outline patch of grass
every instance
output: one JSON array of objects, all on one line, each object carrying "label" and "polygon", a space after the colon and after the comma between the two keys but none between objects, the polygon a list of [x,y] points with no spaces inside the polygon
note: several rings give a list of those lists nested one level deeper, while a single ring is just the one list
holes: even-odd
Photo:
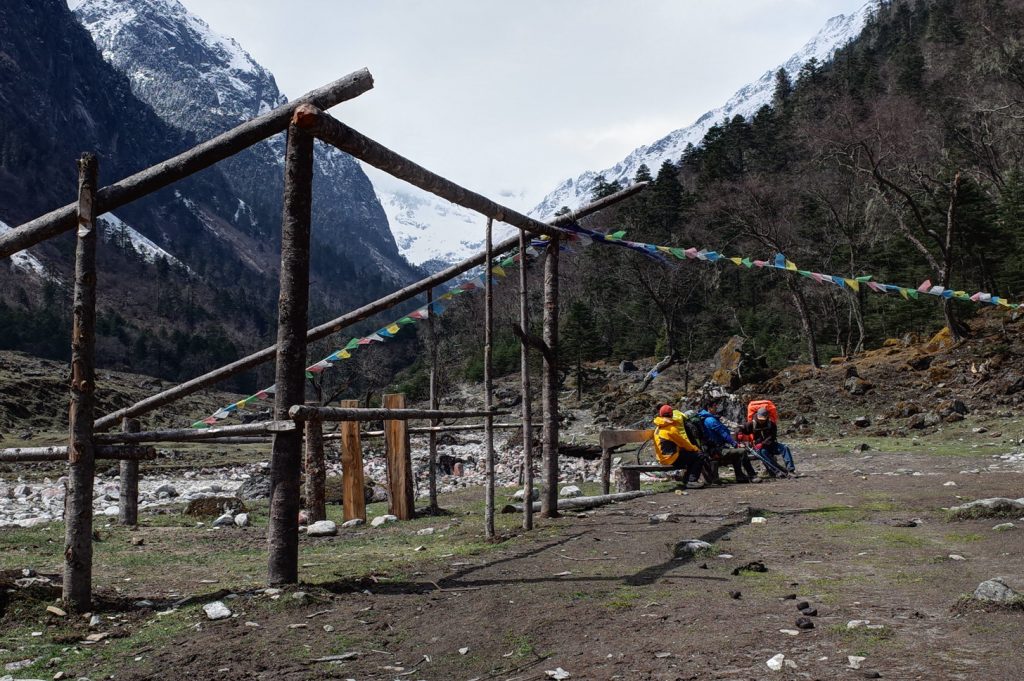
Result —
[{"label": "patch of grass", "polygon": [[536,647],[528,634],[522,633],[517,633],[509,631],[505,635],[503,640],[506,647],[510,649],[514,657],[522,658],[536,655]]},{"label": "patch of grass", "polygon": [[983,535],[976,533],[947,533],[944,537],[944,541],[951,543],[966,543],[982,541],[985,537]]},{"label": "patch of grass", "polygon": [[832,637],[841,641],[844,645],[848,646],[853,654],[864,656],[868,656],[894,637],[895,633],[889,626],[879,629],[870,629],[865,626],[849,629],[845,623],[837,623],[830,626],[827,630]]},{"label": "patch of grass", "polygon": [[926,546],[929,542],[924,538],[919,535],[913,534],[908,531],[902,531],[897,529],[883,531],[878,537],[883,542],[891,546],[918,548]]},{"label": "patch of grass", "polygon": [[624,609],[636,606],[641,597],[641,593],[638,589],[627,587],[621,587],[611,594],[606,604],[609,608],[618,609]]}]

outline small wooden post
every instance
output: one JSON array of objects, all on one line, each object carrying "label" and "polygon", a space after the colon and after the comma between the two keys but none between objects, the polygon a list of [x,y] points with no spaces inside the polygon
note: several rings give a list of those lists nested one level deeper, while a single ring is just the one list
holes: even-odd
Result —
[{"label": "small wooden post", "polygon": [[602,483],[602,494],[606,495],[610,493],[610,481],[611,459],[611,449],[602,445],[602,475],[601,479]]},{"label": "small wooden post", "polygon": [[[524,341],[521,345],[521,397],[522,407],[523,453],[524,458],[523,467],[524,492],[523,529],[533,530],[533,447],[532,408],[529,363],[529,346]],[[528,279],[526,249],[528,244],[526,232],[522,228],[519,232],[519,267],[520,324],[525,336],[529,332]]]},{"label": "small wooden post", "polygon": [[[490,411],[493,404],[492,359],[493,313],[493,276],[491,272],[492,262],[492,218],[488,217],[485,230],[485,259],[484,272],[485,292],[484,393],[485,410]],[[485,419],[485,450],[486,454],[485,495],[485,536],[492,539],[495,535],[494,513],[495,497],[495,459],[493,429],[493,416],[487,415]]]},{"label": "small wooden post", "polygon": [[[134,526],[138,524],[138,498],[139,464],[138,460],[121,460],[119,468],[119,511],[118,522],[123,525]],[[122,423],[122,431],[132,433],[141,432],[141,425],[138,419],[125,418]]]},{"label": "small wooden post", "polygon": [[[402,520],[412,519],[414,515],[414,507],[413,474],[407,420],[389,420],[384,422],[390,504],[389,512]],[[406,404],[405,395],[400,393],[383,395],[383,407],[391,409],[404,409]]]},{"label": "small wooden post", "polygon": [[62,597],[70,609],[80,612],[89,610],[91,604],[93,489],[95,472],[93,434],[95,395],[96,259],[95,202],[98,174],[98,162],[95,154],[85,153],[79,159],[78,218],[73,306],[72,357],[69,416],[68,483],[65,510],[65,531],[64,567]]},{"label": "small wooden post", "polygon": [[305,423],[305,490],[306,506],[309,522],[315,522],[326,519],[326,472],[323,433],[323,422],[318,419],[311,419]]},{"label": "small wooden post", "polygon": [[543,415],[543,452],[544,486],[541,501],[541,512],[546,517],[557,517],[558,485],[559,470],[558,461],[559,426],[558,391],[558,316],[559,306],[558,289],[559,239],[554,238],[549,241],[545,258],[544,291],[543,340],[549,350],[544,359],[544,373],[542,387]]},{"label": "small wooden post", "polygon": [[[287,140],[283,210],[276,373],[275,419],[287,420],[289,408],[304,403],[306,354],[306,329],[308,321],[309,254],[313,166],[313,138],[293,123],[289,128]],[[302,448],[302,430],[274,433],[271,464],[271,492],[268,534],[268,583],[273,584],[297,583],[298,579],[298,525]]]},{"label": "small wooden post", "polygon": [[[434,320],[433,299],[433,288],[427,290],[427,319],[428,341],[430,349],[429,396],[429,408],[433,410],[438,409],[437,381],[437,368],[438,358],[436,332]],[[429,507],[432,513],[436,513],[439,507],[437,497],[437,433],[431,430],[429,437],[428,483]],[[431,427],[436,427],[441,422],[433,418],[430,422]]]},{"label": "small wooden post", "polygon": [[[361,423],[356,421],[341,422],[341,443],[342,491],[344,518],[346,521],[358,518],[366,521],[366,511],[364,491],[364,472],[360,436]],[[341,400],[340,406],[344,408],[359,408],[359,400]]]}]

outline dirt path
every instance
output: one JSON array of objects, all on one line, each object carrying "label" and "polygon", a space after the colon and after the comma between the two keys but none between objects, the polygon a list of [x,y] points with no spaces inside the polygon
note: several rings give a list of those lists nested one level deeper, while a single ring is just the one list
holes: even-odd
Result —
[{"label": "dirt path", "polygon": [[[662,494],[548,522],[530,537],[517,537],[485,555],[436,559],[401,579],[304,585],[309,602],[257,593],[226,601],[239,617],[210,623],[198,611],[170,645],[146,646],[141,628],[139,645],[116,678],[224,678],[291,679],[546,679],[546,671],[562,667],[575,679],[669,679],[858,678],[915,679],[1018,679],[1024,634],[1024,612],[958,606],[959,599],[982,581],[998,575],[1020,579],[1024,547],[1024,528],[994,533],[995,519],[947,522],[941,509],[962,497],[1024,496],[1024,473],[960,473],[990,463],[974,458],[872,454],[870,459],[838,454],[801,462],[808,476],[795,480]],[[813,628],[793,635],[800,600],[818,609]],[[715,547],[705,555],[677,556],[676,546],[685,539],[703,539]],[[797,665],[773,673],[765,662],[780,652]],[[768,572],[732,572],[752,561],[762,561]],[[867,620],[883,629],[847,628],[850,620]],[[309,661],[349,652],[357,653],[337,663]],[[848,655],[864,656],[859,671],[849,668]],[[669,521],[651,525],[651,514],[672,513]],[[899,468],[911,471],[900,475],[868,474]],[[753,516],[766,517],[766,524],[751,524]]]}]

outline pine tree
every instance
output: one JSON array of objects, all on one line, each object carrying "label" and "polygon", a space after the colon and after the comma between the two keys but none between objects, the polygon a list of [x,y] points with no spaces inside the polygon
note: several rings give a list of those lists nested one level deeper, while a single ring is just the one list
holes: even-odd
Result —
[{"label": "pine tree", "polygon": [[784,68],[780,68],[775,75],[775,86],[772,99],[772,108],[781,112],[793,91],[793,85],[788,73]]},{"label": "pine tree", "polygon": [[637,169],[636,173],[633,179],[634,183],[644,182],[648,182],[653,179],[649,168],[646,164],[642,163]]}]

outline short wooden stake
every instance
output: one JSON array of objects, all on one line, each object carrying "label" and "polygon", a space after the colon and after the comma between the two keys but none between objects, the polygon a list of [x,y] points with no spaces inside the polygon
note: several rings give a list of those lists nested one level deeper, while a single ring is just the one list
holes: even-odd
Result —
[{"label": "short wooden stake", "polygon": [[[384,422],[389,494],[389,512],[402,520],[412,519],[414,514],[414,505],[413,474],[407,420],[389,420]],[[388,409],[404,409],[406,402],[404,393],[383,395],[383,408]]]},{"label": "short wooden stake", "polygon": [[305,422],[305,490],[306,506],[309,522],[315,522],[326,519],[326,471],[322,421],[316,419]]},{"label": "short wooden stake", "polygon": [[[366,509],[364,491],[364,472],[360,436],[360,423],[353,421],[343,421],[341,425],[341,451],[343,514],[346,521],[358,518],[366,521]],[[360,405],[358,400],[341,400],[340,406],[346,408],[356,408]]]},{"label": "short wooden stake", "polygon": [[[139,462],[135,460],[121,460],[119,466],[119,510],[118,521],[120,525],[134,526],[138,524],[138,500]],[[140,432],[142,424],[136,419],[125,418],[122,424],[122,431],[127,432]]]}]

